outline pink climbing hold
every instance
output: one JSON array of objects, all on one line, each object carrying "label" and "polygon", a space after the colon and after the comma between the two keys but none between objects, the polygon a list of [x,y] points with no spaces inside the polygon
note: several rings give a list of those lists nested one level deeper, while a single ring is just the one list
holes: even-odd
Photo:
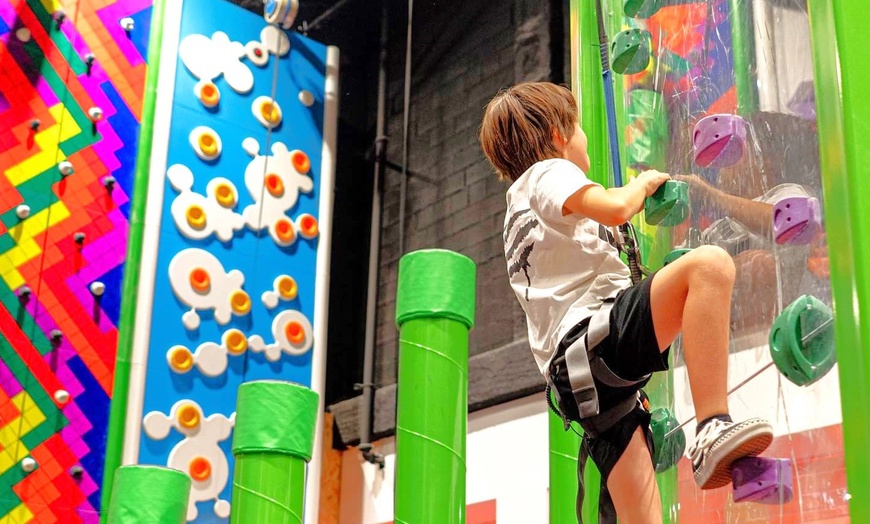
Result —
[{"label": "pink climbing hold", "polygon": [[695,126],[693,136],[694,157],[696,165],[706,168],[721,168],[733,165],[742,157],[746,136],[746,123],[740,116],[728,114],[714,114],[701,119]]},{"label": "pink climbing hold", "polygon": [[793,244],[804,245],[812,241],[821,228],[821,214],[819,200],[811,197],[788,197],[779,201],[774,205],[773,218],[774,237],[777,244]]},{"label": "pink climbing hold", "polygon": [[765,504],[784,504],[793,499],[793,478],[792,465],[789,459],[755,457],[741,458],[734,462],[732,468],[733,496],[735,502],[753,502]]}]

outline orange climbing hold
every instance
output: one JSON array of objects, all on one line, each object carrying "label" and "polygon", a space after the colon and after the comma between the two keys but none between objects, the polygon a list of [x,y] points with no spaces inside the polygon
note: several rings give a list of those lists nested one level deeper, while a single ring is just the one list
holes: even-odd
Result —
[{"label": "orange climbing hold", "polygon": [[291,221],[285,218],[280,218],[275,224],[275,232],[281,244],[288,245],[292,243],[295,239],[296,234],[295,229]]},{"label": "orange climbing hold", "polygon": [[210,292],[210,274],[203,268],[194,268],[190,273],[189,278],[192,288],[199,293],[204,294]]},{"label": "orange climbing hold", "polygon": [[298,172],[304,174],[309,172],[311,166],[310,160],[307,154],[301,151],[296,151],[292,152],[291,160],[294,167]]},{"label": "orange climbing hold", "polygon": [[249,295],[245,292],[240,290],[233,293],[230,299],[232,308],[235,313],[239,315],[243,315],[250,312],[252,304]]},{"label": "orange climbing hold", "polygon": [[281,118],[281,114],[280,110],[277,105],[270,101],[265,101],[267,102],[263,102],[260,108],[261,114],[265,121],[270,124],[274,125],[280,122]]},{"label": "orange climbing hold", "polygon": [[287,338],[292,344],[297,345],[301,343],[305,340],[305,332],[303,327],[300,323],[295,321],[290,321],[285,327],[285,334]]},{"label": "orange climbing hold", "polygon": [[214,107],[219,103],[220,97],[220,93],[216,85],[210,82],[202,85],[199,95],[201,102],[207,107]]},{"label": "orange climbing hold", "polygon": [[188,429],[196,428],[200,423],[200,413],[197,407],[192,404],[183,404],[178,410],[177,415],[178,421],[181,426]]},{"label": "orange climbing hold", "polygon": [[237,355],[246,352],[248,345],[248,341],[245,335],[239,329],[230,329],[225,335],[225,341],[226,347],[229,353]]},{"label": "orange climbing hold", "polygon": [[212,157],[216,156],[218,153],[218,143],[216,137],[210,133],[204,132],[199,136],[198,143],[200,149],[205,156]]},{"label": "orange climbing hold", "polygon": [[282,180],[280,176],[276,174],[268,174],[265,179],[265,184],[268,192],[273,196],[277,198],[283,195],[284,191],[284,185]]},{"label": "orange climbing hold", "polygon": [[170,350],[169,357],[170,366],[175,371],[179,373],[184,373],[188,371],[193,367],[194,363],[193,355],[191,353],[189,349],[183,346],[176,346]]},{"label": "orange climbing hold", "polygon": [[204,209],[198,205],[191,205],[186,212],[187,223],[194,229],[200,230],[204,228],[206,224],[206,215]]},{"label": "orange climbing hold", "polygon": [[299,217],[299,224],[302,235],[307,238],[312,238],[316,237],[319,231],[317,219],[313,216],[309,214],[304,214]]},{"label": "orange climbing hold", "polygon": [[280,278],[277,285],[278,292],[283,300],[292,300],[296,298],[298,291],[298,287],[296,281],[292,277],[284,275]]},{"label": "orange climbing hold", "polygon": [[195,481],[201,482],[209,479],[212,472],[212,467],[209,460],[205,457],[197,456],[192,459],[189,464],[189,476]]},{"label": "orange climbing hold", "polygon": [[215,195],[216,199],[221,206],[225,208],[231,208],[235,206],[236,202],[235,195],[232,187],[227,183],[219,183],[215,188]]}]

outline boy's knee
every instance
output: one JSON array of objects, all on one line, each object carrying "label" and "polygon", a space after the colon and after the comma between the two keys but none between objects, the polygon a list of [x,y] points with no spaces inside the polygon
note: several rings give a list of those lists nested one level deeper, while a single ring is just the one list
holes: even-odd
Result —
[{"label": "boy's knee", "polygon": [[733,258],[723,249],[717,246],[704,245],[697,248],[692,251],[694,261],[693,268],[694,272],[705,280],[721,280],[729,283],[733,283],[735,279],[736,270]]}]

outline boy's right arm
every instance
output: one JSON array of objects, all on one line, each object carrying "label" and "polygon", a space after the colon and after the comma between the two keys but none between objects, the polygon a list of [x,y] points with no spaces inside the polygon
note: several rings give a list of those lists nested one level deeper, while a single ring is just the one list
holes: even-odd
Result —
[{"label": "boy's right arm", "polygon": [[670,175],[656,171],[651,170],[643,172],[622,187],[606,189],[598,185],[584,187],[569,197],[565,202],[563,210],[564,215],[574,213],[591,219],[605,226],[618,226],[628,221],[642,209],[645,198],[653,194],[666,180],[670,179]]}]

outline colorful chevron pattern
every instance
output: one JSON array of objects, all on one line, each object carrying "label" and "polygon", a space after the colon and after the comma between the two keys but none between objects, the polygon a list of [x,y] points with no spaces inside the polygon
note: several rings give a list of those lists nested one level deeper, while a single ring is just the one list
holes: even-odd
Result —
[{"label": "colorful chevron pattern", "polygon": [[[152,0],[0,0],[0,524],[97,522],[117,336],[121,281],[125,254],[138,129],[141,114]],[[64,178],[57,167],[61,161],[71,161],[76,173]],[[89,290],[93,282],[105,283],[105,293],[99,297]],[[102,118],[94,122],[88,114],[92,107],[102,109]],[[128,17],[135,22],[129,32],[119,22]],[[29,206],[29,217],[19,218],[20,205]],[[89,66],[87,54],[95,55]],[[53,339],[55,329],[63,335]]]}]

